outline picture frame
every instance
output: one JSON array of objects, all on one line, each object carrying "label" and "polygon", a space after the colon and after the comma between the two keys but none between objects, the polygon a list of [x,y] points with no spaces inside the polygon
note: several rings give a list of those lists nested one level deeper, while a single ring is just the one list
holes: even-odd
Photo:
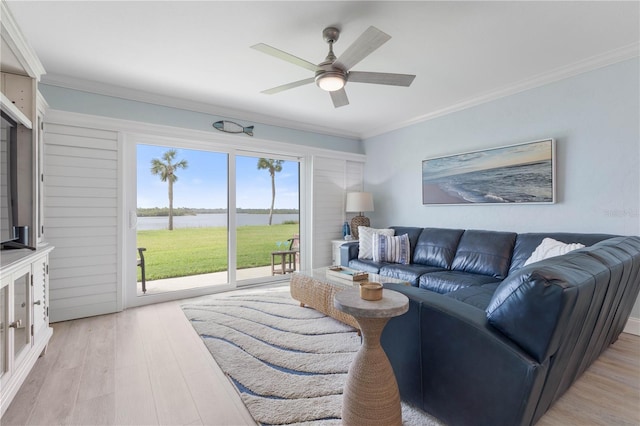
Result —
[{"label": "picture frame", "polygon": [[550,204],[556,203],[555,142],[553,138],[516,144],[502,147],[468,152],[460,154],[422,160],[422,189],[423,205],[455,205]]}]

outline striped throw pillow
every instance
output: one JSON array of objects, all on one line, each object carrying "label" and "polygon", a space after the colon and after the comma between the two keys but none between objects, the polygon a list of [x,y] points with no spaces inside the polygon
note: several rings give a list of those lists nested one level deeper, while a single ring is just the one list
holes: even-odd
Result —
[{"label": "striped throw pillow", "polygon": [[358,227],[359,239],[359,248],[358,259],[371,260],[373,257],[372,251],[373,237],[375,233],[382,234],[392,236],[396,233],[394,229],[376,229],[368,227],[360,226]]},{"label": "striped throw pillow", "polygon": [[410,264],[410,243],[407,233],[399,236],[391,236],[380,234],[373,234],[373,246],[372,250],[373,254],[373,260],[376,262],[383,262],[405,264]]}]

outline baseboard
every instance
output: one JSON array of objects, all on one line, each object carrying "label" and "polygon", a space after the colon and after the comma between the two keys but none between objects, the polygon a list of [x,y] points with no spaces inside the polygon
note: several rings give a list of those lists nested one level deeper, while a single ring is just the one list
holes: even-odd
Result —
[{"label": "baseboard", "polygon": [[640,336],[640,318],[636,318],[630,317],[627,322],[623,331],[623,332]]}]

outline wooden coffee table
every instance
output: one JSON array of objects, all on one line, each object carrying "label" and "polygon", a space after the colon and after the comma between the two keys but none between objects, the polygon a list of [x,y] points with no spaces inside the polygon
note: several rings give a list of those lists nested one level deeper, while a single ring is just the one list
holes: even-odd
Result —
[{"label": "wooden coffee table", "polygon": [[351,364],[343,392],[342,423],[347,426],[402,426],[402,417],[399,391],[394,373],[386,354],[380,344],[380,337],[385,326],[390,318],[407,313],[409,304],[408,297],[398,292],[383,288],[383,298],[377,301],[367,301],[360,298],[359,290],[350,290],[341,292],[335,295],[334,302],[336,308],[355,317],[359,325],[363,338],[362,345]]},{"label": "wooden coffee table", "polygon": [[[334,295],[345,290],[359,288],[359,282],[352,282],[326,275],[327,267],[306,271],[299,271],[292,274],[290,282],[290,290],[292,298],[299,301],[301,306],[307,306],[312,308],[359,330],[360,326],[353,316],[334,307]],[[375,274],[369,274],[368,281],[378,282],[383,284],[388,283],[396,283],[406,285],[410,285],[408,282]]]}]

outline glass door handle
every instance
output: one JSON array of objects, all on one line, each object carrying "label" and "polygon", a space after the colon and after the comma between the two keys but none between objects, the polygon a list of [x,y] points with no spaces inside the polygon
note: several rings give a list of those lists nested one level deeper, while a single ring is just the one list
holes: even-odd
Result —
[{"label": "glass door handle", "polygon": [[22,326],[22,322],[20,318],[19,320],[13,322],[9,324],[9,327],[12,328],[20,328]]}]

